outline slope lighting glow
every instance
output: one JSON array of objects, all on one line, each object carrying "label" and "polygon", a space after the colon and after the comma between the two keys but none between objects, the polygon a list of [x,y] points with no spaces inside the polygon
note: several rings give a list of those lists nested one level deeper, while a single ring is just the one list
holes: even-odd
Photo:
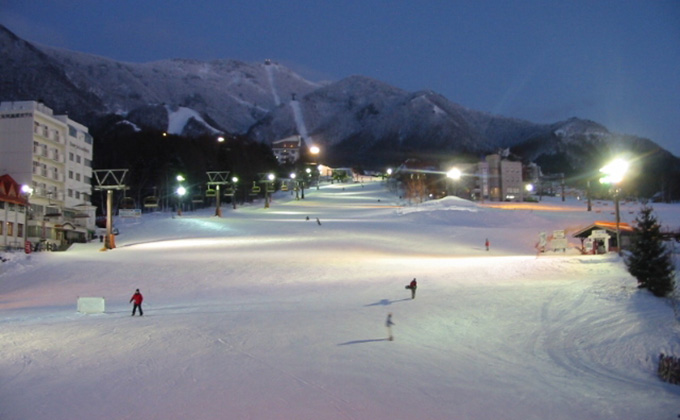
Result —
[{"label": "slope lighting glow", "polygon": [[623,178],[629,167],[629,163],[624,160],[619,158],[611,162],[599,170],[605,175],[600,181],[602,183],[616,184],[622,181]]}]

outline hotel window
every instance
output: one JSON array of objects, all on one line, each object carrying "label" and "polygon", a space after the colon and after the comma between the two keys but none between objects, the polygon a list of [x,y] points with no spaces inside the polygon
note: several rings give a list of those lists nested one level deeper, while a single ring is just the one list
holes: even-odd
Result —
[{"label": "hotel window", "polygon": [[14,236],[14,223],[12,222],[7,222],[7,236]]},{"label": "hotel window", "polygon": [[17,237],[23,238],[24,234],[24,226],[22,223],[18,223],[17,228]]}]

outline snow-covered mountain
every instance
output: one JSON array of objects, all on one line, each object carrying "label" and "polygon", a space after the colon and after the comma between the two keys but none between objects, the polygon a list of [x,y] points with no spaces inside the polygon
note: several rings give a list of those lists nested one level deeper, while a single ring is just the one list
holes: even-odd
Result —
[{"label": "snow-covered mountain", "polygon": [[[293,95],[304,95],[318,88],[320,84],[307,81],[285,67],[272,62],[252,64],[234,60],[216,60],[207,62],[177,59],[145,63],[125,63],[98,56],[44,46],[34,45],[19,38],[0,25],[0,50],[3,56],[0,79],[2,100],[42,99],[57,112],[67,112],[73,117],[91,125],[98,116],[115,114],[125,117],[132,115],[137,126],[169,131],[170,117],[181,108],[187,108],[197,112],[205,122],[208,133],[214,129],[241,134],[281,103],[282,98],[289,98]],[[167,109],[167,116],[164,121],[155,120],[153,110]],[[175,127],[177,134],[183,134],[184,127]]]},{"label": "snow-covered mountain", "polygon": [[274,138],[302,133],[295,110],[299,108],[304,116],[306,141],[333,147],[333,156],[340,161],[346,160],[353,156],[365,157],[359,163],[366,163],[379,157],[387,161],[395,155],[414,152],[435,154],[442,156],[463,153],[476,155],[517,144],[529,137],[548,134],[551,126],[497,116],[465,108],[432,91],[408,92],[376,80],[361,76],[352,76],[318,89],[305,96],[278,108],[251,129],[250,135],[261,141]]},{"label": "snow-covered mountain", "polygon": [[595,122],[575,118],[551,124],[539,124],[468,109],[432,91],[409,92],[376,80],[357,75],[333,82],[319,83],[306,80],[288,68],[275,62],[249,63],[233,60],[204,61],[176,59],[145,63],[126,63],[87,54],[31,44],[21,39],[0,25],[0,100],[42,100],[58,113],[64,113],[102,133],[117,125],[142,130],[164,131],[187,136],[210,135],[220,132],[246,135],[265,144],[298,133],[308,142],[322,145],[327,163],[334,164],[375,166],[402,161],[414,155],[444,161],[460,154],[475,157],[501,149],[511,148],[513,153],[526,161],[540,161],[548,172],[576,173],[591,170],[596,161],[614,152],[633,150],[656,159],[651,165],[662,173],[677,171],[680,166],[678,159],[649,140],[614,134]]}]

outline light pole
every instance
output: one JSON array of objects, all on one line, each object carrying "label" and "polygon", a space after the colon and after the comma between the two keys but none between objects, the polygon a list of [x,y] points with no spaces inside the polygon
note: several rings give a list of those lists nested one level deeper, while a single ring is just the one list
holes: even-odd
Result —
[{"label": "light pole", "polygon": [[311,185],[311,170],[309,167],[305,169],[305,174],[304,174],[302,183],[303,183],[302,197],[304,200],[304,184],[308,179],[308,186]]},{"label": "light pole", "polygon": [[302,179],[298,181],[300,186],[301,194],[301,199],[303,199],[305,198],[304,193],[304,189],[305,175],[303,172]]},{"label": "light pole", "polygon": [[[317,167],[317,173],[318,175],[319,155],[321,151],[322,150],[318,147],[319,146],[313,145],[309,147],[310,154],[314,156],[314,163]],[[318,191],[319,188],[319,177],[317,175],[316,185]],[[311,169],[307,168],[307,172],[310,173]],[[310,186],[311,184],[312,179],[310,177]]]},{"label": "light pole", "polygon": [[297,182],[295,181],[296,177],[296,174],[291,172],[290,177],[293,182],[293,188],[295,191],[295,199],[298,200],[299,200],[299,190]]},{"label": "light pole", "polygon": [[30,253],[31,251],[30,243],[28,241],[28,226],[30,207],[30,198],[34,190],[28,185],[24,184],[21,188],[21,192],[25,195],[26,199],[26,205],[24,215],[23,231],[24,249],[26,253]]},{"label": "light pole", "polygon": [[622,254],[622,250],[620,234],[620,208],[619,203],[620,197],[620,191],[619,184],[623,179],[629,167],[629,163],[622,159],[616,159],[599,170],[605,175],[600,180],[601,183],[613,185],[614,189],[615,212],[616,222],[616,237],[618,252],[619,256]]},{"label": "light pole", "polygon": [[239,180],[238,177],[235,176],[231,178],[232,181],[234,194],[232,196],[232,203],[233,209],[236,209],[236,201],[237,191],[238,189],[237,184]]},{"label": "light pole", "polygon": [[182,183],[186,179],[180,174],[176,176],[176,180],[177,180],[179,184],[176,190],[176,191],[178,198],[178,211],[177,213],[180,217],[182,214],[182,198],[186,193],[186,188],[183,187]]},{"label": "light pole", "polygon": [[[275,175],[270,173],[267,177],[268,181],[266,181],[265,186],[265,201],[264,208],[269,208],[270,206],[270,194],[273,189],[273,182],[275,178]],[[271,186],[271,191],[270,188],[270,184]]]},{"label": "light pole", "polygon": [[[462,173],[460,169],[454,167],[450,169],[447,173],[447,178],[452,179],[454,186],[457,186],[457,182],[461,179]],[[454,195],[456,195],[456,190],[454,187]]]},{"label": "light pole", "polygon": [[524,188],[528,195],[530,195],[534,193],[534,184],[527,184]]},{"label": "light pole", "polygon": [[182,201],[183,197],[186,193],[187,192],[185,187],[181,186],[179,186],[176,191],[178,198],[178,213],[177,211],[178,216],[182,216]]}]

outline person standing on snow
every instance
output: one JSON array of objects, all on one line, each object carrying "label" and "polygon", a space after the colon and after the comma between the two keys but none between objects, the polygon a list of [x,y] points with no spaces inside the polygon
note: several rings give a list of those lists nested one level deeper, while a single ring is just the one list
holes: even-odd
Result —
[{"label": "person standing on snow", "polygon": [[488,237],[485,241],[486,252],[487,251],[489,251],[490,243]]},{"label": "person standing on snow", "polygon": [[410,284],[406,286],[406,289],[410,289],[411,290],[412,298],[413,300],[415,297],[417,286],[417,282],[415,277],[410,283]]},{"label": "person standing on snow", "polygon": [[393,341],[393,337],[391,328],[393,324],[394,325],[395,325],[392,321],[392,313],[388,313],[388,315],[385,323],[388,333],[388,339],[389,341]]},{"label": "person standing on snow", "polygon": [[134,316],[136,312],[137,309],[139,309],[139,316],[143,316],[142,304],[143,300],[143,295],[141,294],[139,289],[136,289],[135,293],[133,295],[130,300],[130,303],[134,302],[132,313],[132,316]]}]

